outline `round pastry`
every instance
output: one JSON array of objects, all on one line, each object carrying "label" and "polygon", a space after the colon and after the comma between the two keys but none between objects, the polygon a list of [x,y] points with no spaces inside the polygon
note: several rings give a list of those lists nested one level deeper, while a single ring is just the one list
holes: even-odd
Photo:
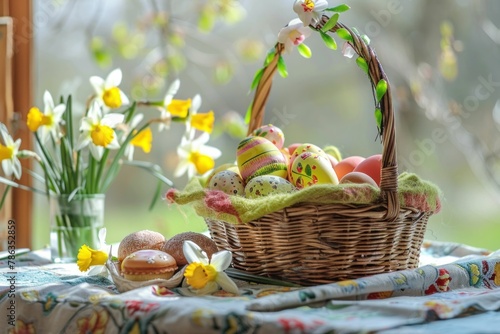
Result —
[{"label": "round pastry", "polygon": [[176,235],[166,241],[162,249],[165,252],[171,255],[176,261],[179,266],[187,265],[188,263],[183,253],[183,244],[185,240],[189,240],[193,242],[199,246],[207,255],[210,260],[212,255],[219,251],[214,241],[210,238],[203,234],[194,232],[184,232]]},{"label": "round pastry", "polygon": [[148,230],[142,230],[130,234],[125,237],[120,243],[118,249],[118,260],[120,263],[129,255],[139,250],[146,249],[151,249],[160,250],[165,242],[165,237],[161,234],[157,232]]},{"label": "round pastry", "polygon": [[121,272],[125,279],[133,281],[145,281],[159,278],[162,279],[168,279],[172,277],[174,273],[178,268],[174,258],[170,254],[157,250],[142,249],[128,255],[121,263]]}]

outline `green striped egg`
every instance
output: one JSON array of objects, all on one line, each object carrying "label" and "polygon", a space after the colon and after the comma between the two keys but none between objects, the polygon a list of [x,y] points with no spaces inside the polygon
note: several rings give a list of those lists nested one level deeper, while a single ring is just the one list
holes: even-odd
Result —
[{"label": "green striped egg", "polygon": [[245,183],[255,177],[263,175],[273,175],[285,178],[287,177],[287,163],[286,159],[280,150],[270,141],[263,137],[255,136],[251,136],[244,139],[239,143],[236,154],[237,158],[237,164],[241,175]]}]

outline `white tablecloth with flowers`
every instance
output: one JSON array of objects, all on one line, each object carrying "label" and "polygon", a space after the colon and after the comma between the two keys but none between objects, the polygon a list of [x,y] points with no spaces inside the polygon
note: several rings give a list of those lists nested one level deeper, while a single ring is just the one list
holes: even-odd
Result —
[{"label": "white tablecloth with flowers", "polygon": [[102,276],[90,276],[79,272],[75,264],[51,264],[46,250],[32,252],[15,257],[15,266],[8,260],[0,260],[0,329],[6,333],[275,333],[344,333],[359,332],[382,333],[499,333],[500,313],[500,251],[493,252],[451,243],[427,242],[422,247],[421,268],[319,286],[300,288],[237,281],[241,294],[237,296],[221,291],[209,296],[186,297],[181,288],[169,289],[153,285],[119,294],[111,280]]}]

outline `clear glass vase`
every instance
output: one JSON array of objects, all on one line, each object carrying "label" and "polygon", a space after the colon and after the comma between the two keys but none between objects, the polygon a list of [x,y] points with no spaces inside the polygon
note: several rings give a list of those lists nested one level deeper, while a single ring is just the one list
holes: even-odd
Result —
[{"label": "clear glass vase", "polygon": [[92,195],[77,195],[70,199],[68,195],[52,195],[49,200],[50,202],[50,220],[51,224],[50,237],[51,257],[53,262],[60,263],[65,263],[76,262],[78,252],[81,246],[85,244],[94,249],[99,248],[99,230],[104,227],[104,220],[105,198],[105,194],[94,194]]}]

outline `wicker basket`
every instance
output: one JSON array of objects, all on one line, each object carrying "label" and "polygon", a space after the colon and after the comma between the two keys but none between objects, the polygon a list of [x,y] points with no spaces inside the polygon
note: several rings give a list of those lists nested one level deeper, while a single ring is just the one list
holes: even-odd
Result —
[{"label": "wicker basket", "polygon": [[[327,283],[398,270],[416,268],[419,263],[420,250],[429,216],[434,212],[424,212],[411,207],[401,207],[398,195],[398,175],[396,152],[395,126],[390,86],[377,105],[382,112],[382,125],[380,131],[383,147],[380,198],[375,204],[327,204],[301,203],[267,215],[245,224],[236,224],[205,218],[212,238],[220,248],[233,252],[233,264],[235,268],[254,274],[277,278],[304,285],[311,285]],[[275,57],[265,69],[255,93],[248,133],[262,125],[265,104],[270,92],[273,77],[278,67],[278,59],[285,47],[279,43],[275,46]],[[335,33],[341,28],[348,31],[353,38],[349,43],[356,53],[365,60],[368,66],[368,75],[375,93],[377,83],[382,79],[389,82],[375,53],[362,37],[341,23],[337,23],[328,33]],[[330,19],[325,15],[314,29],[321,29]]]}]

